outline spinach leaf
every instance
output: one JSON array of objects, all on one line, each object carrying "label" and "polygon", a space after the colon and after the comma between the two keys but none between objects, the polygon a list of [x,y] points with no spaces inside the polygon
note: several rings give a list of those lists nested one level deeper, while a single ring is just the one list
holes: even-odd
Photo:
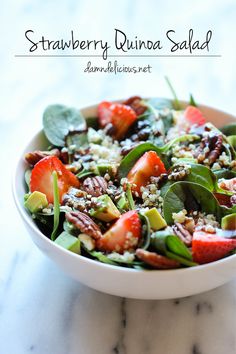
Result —
[{"label": "spinach leaf", "polygon": [[195,101],[192,94],[190,94],[190,98],[189,103],[191,106],[197,107],[198,106]]},{"label": "spinach leaf", "polygon": [[56,238],[57,230],[59,225],[60,217],[60,207],[59,196],[58,181],[57,172],[55,171],[54,170],[52,174],[53,180],[53,188],[54,206],[54,223],[53,230],[51,235],[51,239],[54,241]]},{"label": "spinach leaf", "polygon": [[198,264],[183,257],[171,252],[167,251],[166,254],[167,257],[174,260],[178,261],[180,264],[191,267],[192,266],[197,266]]},{"label": "spinach leaf", "polygon": [[190,251],[178,237],[178,236],[172,234],[172,230],[167,228],[166,230],[160,231],[155,232],[151,237],[151,247],[156,251],[168,257],[169,258],[177,260],[182,264],[190,266],[195,265],[192,261],[192,255]]},{"label": "spinach leaf", "polygon": [[126,195],[129,207],[129,210],[134,210],[135,208],[135,204],[133,198],[131,189],[131,185],[127,183],[126,190]]},{"label": "spinach leaf", "polygon": [[139,218],[141,219],[142,223],[142,236],[141,245],[140,243],[139,248],[146,249],[149,247],[150,243],[151,232],[149,220],[144,214],[140,213],[139,214]]},{"label": "spinach leaf", "polygon": [[163,205],[164,217],[167,223],[172,224],[173,222],[172,213],[176,213],[184,209],[188,211],[200,211],[204,212],[208,214],[212,214],[216,216],[217,220],[220,220],[222,213],[222,209],[219,204],[217,200],[211,192],[203,186],[196,183],[184,181],[173,183],[170,187],[165,195]]},{"label": "spinach leaf", "polygon": [[66,146],[68,146],[75,145],[76,149],[78,149],[82,147],[84,148],[88,146],[88,141],[87,132],[80,132],[82,133],[69,134],[67,135],[65,141],[66,139]]},{"label": "spinach leaf", "polygon": [[235,151],[236,147],[236,135],[231,135],[227,137],[227,139],[229,143],[233,148]]},{"label": "spinach leaf", "polygon": [[27,184],[28,189],[30,189],[30,180],[32,171],[31,169],[27,169],[25,172],[24,178],[25,180],[26,186]]},{"label": "spinach leaf", "polygon": [[53,145],[58,146],[65,146],[65,139],[67,135],[71,132],[78,132],[86,130],[86,122],[84,118],[81,114],[80,111],[74,108],[70,108],[63,105],[55,104],[57,105],[52,105],[48,106],[44,112],[43,117],[43,124],[44,132],[47,138]]},{"label": "spinach leaf", "polygon": [[117,265],[117,263],[108,258],[105,254],[99,251],[88,251],[86,248],[86,252],[94,258],[103,263],[109,264],[112,265]]},{"label": "spinach leaf", "polygon": [[[226,192],[219,188],[218,186],[217,179],[214,173],[207,167],[203,165],[189,163],[190,167],[190,172],[182,179],[185,181],[196,183],[206,188],[207,189],[211,192]],[[176,182],[174,181],[168,180],[161,188],[161,195],[163,198],[170,187],[172,185]],[[177,166],[179,165],[177,164],[176,163],[172,169]]]},{"label": "spinach leaf", "polygon": [[90,127],[96,130],[100,128],[99,127],[98,118],[96,117],[87,117],[86,119],[87,127]]},{"label": "spinach leaf", "polygon": [[230,179],[236,177],[236,171],[225,169],[219,169],[221,170],[217,170],[213,171],[214,175],[216,176],[217,180],[224,178],[225,179]]},{"label": "spinach leaf", "polygon": [[158,110],[162,110],[167,108],[172,109],[173,107],[172,101],[168,99],[164,98],[152,98],[146,102],[148,106],[153,106],[154,108]]},{"label": "spinach leaf", "polygon": [[236,123],[233,123],[226,125],[220,128],[221,132],[227,136],[234,135],[236,135]]}]

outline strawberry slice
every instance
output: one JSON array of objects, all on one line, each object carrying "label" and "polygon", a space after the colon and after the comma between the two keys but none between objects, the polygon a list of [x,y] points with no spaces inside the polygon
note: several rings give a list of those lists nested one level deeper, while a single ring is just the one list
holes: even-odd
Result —
[{"label": "strawberry slice", "polygon": [[137,192],[140,196],[140,188],[143,186],[147,185],[150,180],[151,175],[152,176],[158,176],[163,173],[167,173],[164,165],[157,153],[153,151],[148,151],[141,157],[138,160],[128,174],[127,177],[128,182],[133,185],[132,187],[132,191]]},{"label": "strawberry slice", "polygon": [[118,140],[122,138],[126,133],[131,125],[136,121],[137,115],[134,110],[130,107],[124,104],[114,103],[104,101],[104,102],[100,103],[98,107],[98,117],[100,126],[103,128],[110,123],[113,127],[111,135],[113,136],[113,138]]},{"label": "strawberry slice", "polygon": [[99,250],[112,252],[113,251],[123,254],[125,250],[133,250],[137,247],[139,239],[141,238],[141,222],[138,215],[136,211],[132,210],[132,211],[127,212],[121,216],[101,238],[97,242],[97,246]]},{"label": "strawberry slice", "polygon": [[63,194],[66,193],[71,186],[75,187],[79,187],[79,182],[76,176],[71,172],[67,170],[63,164],[57,157],[53,156],[48,156],[37,162],[32,171],[30,182],[30,188],[31,192],[38,191],[46,194],[49,203],[53,203],[54,200],[53,195],[53,183],[52,172],[56,170],[58,177],[58,183],[60,202]]},{"label": "strawberry slice", "polygon": [[202,125],[206,123],[206,120],[203,115],[201,111],[197,108],[193,106],[187,106],[187,107],[184,112],[184,117],[189,123],[193,124],[197,124],[198,126]]},{"label": "strawberry slice", "polygon": [[228,239],[221,237],[217,236],[216,234],[212,234],[201,231],[195,231],[193,235],[192,245],[193,259],[196,263],[202,264],[212,262],[220,259],[227,255],[228,253],[236,248],[236,239]]}]

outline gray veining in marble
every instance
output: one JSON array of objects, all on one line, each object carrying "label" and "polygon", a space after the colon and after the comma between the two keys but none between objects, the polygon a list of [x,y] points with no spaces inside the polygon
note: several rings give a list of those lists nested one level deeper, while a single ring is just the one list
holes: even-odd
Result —
[{"label": "gray veining in marble", "polygon": [[[76,354],[154,354],[158,353],[175,354],[236,354],[236,280],[210,292],[188,298],[164,301],[147,301],[124,299],[96,292],[69,278],[50,261],[43,256],[31,242],[12,201],[10,183],[12,171],[16,157],[27,141],[41,126],[41,115],[45,106],[50,103],[59,102],[80,107],[106,99],[110,99],[137,94],[148,96],[170,96],[162,75],[169,74],[180,97],[186,98],[190,90],[199,101],[235,114],[235,61],[236,57],[234,45],[236,6],[234,0],[208,0],[195,2],[183,0],[176,2],[169,1],[139,0],[114,2],[106,0],[96,1],[50,1],[10,0],[1,3],[0,20],[1,32],[0,63],[1,77],[0,148],[1,174],[0,222],[1,230],[0,263],[0,354]],[[57,58],[34,58],[30,59],[14,58],[14,54],[20,53],[25,45],[23,34],[27,28],[32,28],[38,33],[49,33],[53,36],[61,35],[77,27],[84,36],[109,38],[115,26],[135,35],[153,38],[173,27],[183,38],[187,29],[193,27],[203,33],[210,28],[214,31],[214,52],[223,54],[221,58],[209,59],[135,59],[136,64],[145,65],[150,62],[153,68],[153,74],[132,75],[90,74],[82,73],[87,59]],[[120,64],[134,64],[134,59],[121,59]]]}]

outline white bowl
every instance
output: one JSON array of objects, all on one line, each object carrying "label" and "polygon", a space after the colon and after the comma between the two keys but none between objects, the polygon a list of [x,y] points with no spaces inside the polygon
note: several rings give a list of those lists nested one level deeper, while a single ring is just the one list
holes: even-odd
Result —
[{"label": "white bowl", "polygon": [[[33,150],[46,147],[48,143],[41,132],[34,136],[21,155],[17,165],[13,181],[13,192],[16,205],[27,229],[33,241],[39,248],[44,253],[56,263],[69,275],[84,284],[95,289],[109,294],[131,298],[144,299],[166,299],[184,297],[203,292],[217,287],[225,283],[234,277],[236,269],[236,254],[215,262],[190,268],[186,268],[171,270],[136,270],[104,264],[73,253],[60,247],[43,235],[34,223],[32,219],[23,206],[23,197],[25,193],[24,172],[28,165],[23,160],[24,153]],[[219,126],[235,121],[235,117],[215,109],[205,106],[200,106],[201,109],[208,120]],[[81,110],[85,117],[95,116],[96,112],[96,106],[91,106]]]}]

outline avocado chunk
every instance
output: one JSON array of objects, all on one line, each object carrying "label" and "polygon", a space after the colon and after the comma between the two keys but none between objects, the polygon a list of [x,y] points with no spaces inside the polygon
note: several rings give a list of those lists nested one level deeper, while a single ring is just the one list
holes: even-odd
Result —
[{"label": "avocado chunk", "polygon": [[117,208],[122,211],[124,210],[128,210],[128,201],[124,192],[121,196],[117,203]]},{"label": "avocado chunk", "polygon": [[47,198],[45,194],[37,191],[32,192],[34,193],[29,194],[28,198],[25,199],[24,206],[32,213],[36,213],[40,211],[44,208],[47,207],[48,203]]},{"label": "avocado chunk", "polygon": [[236,230],[236,213],[235,213],[228,215],[222,218],[221,223],[221,228],[224,230]]},{"label": "avocado chunk", "polygon": [[100,220],[107,222],[109,222],[120,217],[120,213],[119,211],[108,195],[103,195],[99,197],[98,196],[96,203],[96,207],[90,210],[90,215]]},{"label": "avocado chunk", "polygon": [[152,209],[146,211],[144,214],[148,219],[150,224],[150,226],[153,230],[157,231],[166,227],[167,225],[166,221],[164,219],[161,215],[156,208],[152,208]]},{"label": "avocado chunk", "polygon": [[63,231],[56,239],[54,242],[58,245],[62,247],[75,253],[80,254],[80,240],[76,237],[71,235],[65,231]]},{"label": "avocado chunk", "polygon": [[232,136],[228,136],[227,138],[229,142],[233,147],[235,150],[236,146],[236,135],[230,135]]},{"label": "avocado chunk", "polygon": [[110,176],[113,176],[114,175],[113,170],[113,166],[109,164],[101,164],[97,165],[97,172],[100,176],[104,176],[107,172]]}]

